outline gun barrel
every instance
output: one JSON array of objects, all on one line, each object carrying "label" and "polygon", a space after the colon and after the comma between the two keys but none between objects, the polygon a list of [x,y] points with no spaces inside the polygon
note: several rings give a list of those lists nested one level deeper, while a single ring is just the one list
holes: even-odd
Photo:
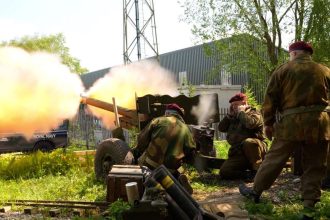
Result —
[{"label": "gun barrel", "polygon": [[[88,97],[82,96],[81,101],[81,103],[89,105],[106,110],[112,112],[114,112],[114,105],[110,103],[106,102],[96,99]],[[136,110],[131,110],[123,107],[117,106],[118,114],[119,114],[128,118],[135,119],[137,118],[137,114]]]}]

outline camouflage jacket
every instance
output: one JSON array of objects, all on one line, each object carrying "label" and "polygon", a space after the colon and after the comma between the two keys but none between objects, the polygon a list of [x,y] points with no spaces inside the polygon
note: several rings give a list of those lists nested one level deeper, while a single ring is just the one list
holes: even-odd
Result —
[{"label": "camouflage jacket", "polygon": [[135,149],[141,153],[143,152],[142,156],[139,159],[139,165],[147,165],[148,167],[155,168],[162,164],[163,164],[168,168],[174,170],[178,169],[182,164],[184,157],[191,154],[196,148],[194,140],[192,135],[188,127],[184,122],[181,116],[174,114],[173,115],[160,117],[153,119],[140,133],[138,137],[138,143]]},{"label": "camouflage jacket", "polygon": [[284,64],[275,70],[272,74],[266,90],[263,106],[263,110],[265,125],[270,126],[274,126],[274,137],[285,140],[330,140],[330,128],[329,113],[320,111],[304,112],[288,115],[278,118],[277,113],[281,113],[304,106],[322,106],[326,107],[329,103],[330,81],[330,71],[327,67],[312,61],[310,56],[302,54],[294,60]]},{"label": "camouflage jacket", "polygon": [[245,139],[250,138],[256,138],[262,140],[266,139],[265,138],[263,130],[263,119],[261,113],[254,108],[249,107],[244,111],[240,112],[237,116],[230,116],[228,115],[221,120],[218,126],[219,132],[227,132],[227,140],[230,145],[235,146],[241,144]]}]

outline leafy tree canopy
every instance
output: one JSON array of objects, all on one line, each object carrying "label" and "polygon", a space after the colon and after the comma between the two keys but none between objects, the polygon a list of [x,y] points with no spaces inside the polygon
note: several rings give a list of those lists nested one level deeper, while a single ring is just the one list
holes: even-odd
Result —
[{"label": "leafy tree canopy", "polygon": [[3,46],[13,46],[22,48],[29,52],[36,51],[43,51],[59,55],[61,58],[63,64],[68,66],[71,72],[80,74],[88,72],[88,70],[80,65],[80,61],[76,58],[72,57],[69,53],[69,48],[65,46],[65,39],[62,33],[57,34],[44,36],[34,35],[36,36],[23,36],[22,38],[18,39],[11,40],[7,42],[2,42],[0,45]]},{"label": "leafy tree canopy", "polygon": [[258,98],[258,101],[262,101],[264,92],[269,76],[277,66],[287,60],[288,54],[286,50],[287,44],[300,40],[304,40],[312,43],[314,50],[313,58],[315,61],[330,65],[330,7],[329,0],[248,0],[244,1],[240,0],[178,0],[181,5],[185,9],[183,19],[187,23],[191,25],[192,31],[198,42],[213,42],[204,45],[206,53],[215,60],[216,65],[210,73],[210,77],[218,77],[224,74],[242,74],[241,76],[249,75],[247,85],[251,88]]},{"label": "leafy tree canopy", "polygon": [[[283,54],[283,50],[277,48],[282,48],[283,40],[291,39],[291,42],[297,40],[303,40],[310,41],[313,45],[315,49],[314,60],[329,64],[330,52],[329,48],[330,8],[329,0],[253,0],[249,1],[233,0],[178,0],[185,9],[184,21],[192,25],[192,31],[199,40],[203,42],[218,40],[235,35],[247,34],[260,40],[265,46],[268,64],[268,73],[278,65],[282,60]],[[252,50],[244,52],[259,54],[252,47]],[[247,43],[244,41],[239,41],[241,45]]]}]

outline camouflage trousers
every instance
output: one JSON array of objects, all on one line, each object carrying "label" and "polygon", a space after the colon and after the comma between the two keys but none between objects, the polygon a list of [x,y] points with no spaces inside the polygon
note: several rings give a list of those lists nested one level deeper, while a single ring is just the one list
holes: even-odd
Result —
[{"label": "camouflage trousers", "polygon": [[267,149],[266,143],[258,139],[254,138],[248,138],[239,145],[237,146],[231,146],[228,153],[228,158],[222,165],[220,169],[220,174],[221,178],[226,179],[236,179],[245,178],[246,170],[257,171],[266,153]]},{"label": "camouflage trousers", "polygon": [[321,193],[320,186],[321,188],[321,181],[325,174],[326,170],[326,160],[328,148],[328,141],[320,141],[317,143],[310,143],[303,141],[291,141],[274,139],[272,144],[254,179],[254,190],[258,193],[262,194],[262,191],[269,189],[280,173],[291,155],[293,154],[295,147],[302,147],[302,163],[303,173],[301,179],[302,198],[304,201],[304,207],[312,207],[320,199]]}]

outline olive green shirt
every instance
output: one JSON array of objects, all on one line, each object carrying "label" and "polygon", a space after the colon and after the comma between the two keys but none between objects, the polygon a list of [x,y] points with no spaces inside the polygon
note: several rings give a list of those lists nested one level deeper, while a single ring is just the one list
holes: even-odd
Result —
[{"label": "olive green shirt", "polygon": [[275,70],[272,74],[266,90],[263,106],[263,110],[265,125],[270,126],[274,126],[274,137],[277,138],[287,140],[330,140],[330,128],[329,113],[320,111],[304,112],[289,115],[279,118],[277,113],[282,113],[289,109],[293,109],[302,106],[325,106],[329,105],[330,71],[327,67],[312,61],[311,57],[306,54],[300,54],[295,60],[287,62]]},{"label": "olive green shirt", "polygon": [[254,108],[248,107],[245,111],[241,111],[237,116],[230,116],[228,115],[221,120],[218,126],[219,131],[227,133],[226,139],[230,145],[237,145],[242,143],[245,139],[250,138],[256,138],[261,140],[265,140],[263,129],[263,120],[262,116],[260,112]]}]

